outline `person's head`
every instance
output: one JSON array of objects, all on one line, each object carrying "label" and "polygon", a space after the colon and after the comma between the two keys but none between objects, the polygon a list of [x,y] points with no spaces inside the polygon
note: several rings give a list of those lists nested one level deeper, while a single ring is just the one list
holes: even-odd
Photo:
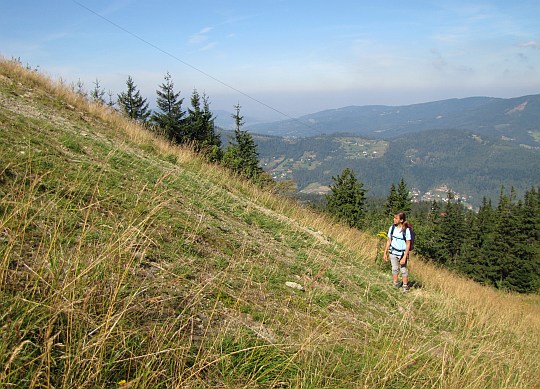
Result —
[{"label": "person's head", "polygon": [[401,224],[405,225],[406,223],[406,214],[403,212],[399,212],[394,215],[394,224]]}]

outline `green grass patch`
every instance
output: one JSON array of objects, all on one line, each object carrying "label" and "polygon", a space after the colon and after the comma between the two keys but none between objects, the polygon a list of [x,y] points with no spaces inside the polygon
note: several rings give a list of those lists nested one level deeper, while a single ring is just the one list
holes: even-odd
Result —
[{"label": "green grass patch", "polygon": [[228,385],[251,385],[278,386],[289,385],[297,374],[297,367],[294,362],[295,355],[285,349],[278,347],[255,338],[248,332],[233,336],[225,336],[221,341],[219,348],[222,356],[218,365],[219,370],[225,381]]},{"label": "green grass patch", "polygon": [[79,154],[83,153],[83,149],[80,143],[72,136],[69,136],[65,135],[61,137],[60,141],[65,147],[74,152]]}]

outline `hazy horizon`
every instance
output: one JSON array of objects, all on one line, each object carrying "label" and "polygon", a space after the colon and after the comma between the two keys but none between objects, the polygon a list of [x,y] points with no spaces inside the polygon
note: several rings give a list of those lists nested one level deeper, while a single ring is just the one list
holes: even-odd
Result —
[{"label": "hazy horizon", "polygon": [[0,17],[0,54],[6,58],[14,57],[54,78],[61,78],[70,84],[82,80],[87,90],[91,90],[96,79],[105,90],[117,94],[125,90],[125,82],[129,74],[145,98],[154,106],[156,90],[163,81],[164,74],[169,71],[187,106],[193,88],[208,95],[213,109],[231,111],[234,104],[240,104],[244,115],[269,120],[277,120],[350,105],[407,105],[453,98],[480,96],[507,98],[540,93],[540,3],[530,0],[509,3],[502,1],[418,1],[406,2],[384,1],[373,4],[362,1],[340,1],[328,3],[283,0],[237,1],[231,4],[214,0],[184,3],[157,1],[151,3],[132,0],[99,1],[63,0],[44,3],[11,2],[6,4]]}]

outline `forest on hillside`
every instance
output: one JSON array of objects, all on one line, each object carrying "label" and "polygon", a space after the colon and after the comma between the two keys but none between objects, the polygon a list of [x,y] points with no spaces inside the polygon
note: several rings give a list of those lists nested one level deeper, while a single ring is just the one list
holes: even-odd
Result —
[{"label": "forest on hillside", "polygon": [[[540,150],[522,147],[513,143],[485,136],[480,136],[464,130],[433,130],[420,133],[414,136],[406,136],[386,141],[384,147],[376,149],[377,154],[373,154],[373,149],[367,148],[365,155],[360,149],[355,153],[347,149],[349,141],[354,138],[356,145],[365,145],[375,141],[343,134],[337,135],[328,135],[306,138],[286,138],[263,136],[255,136],[261,161],[268,164],[277,159],[288,161],[282,164],[287,168],[294,166],[288,179],[293,180],[300,191],[315,183],[322,186],[331,185],[331,177],[340,173],[346,168],[352,168],[364,184],[370,196],[386,196],[390,182],[398,182],[403,176],[410,187],[425,192],[442,185],[449,187],[453,192],[466,193],[477,209],[481,204],[483,197],[494,199],[498,197],[501,186],[512,187],[521,197],[531,187],[540,183]],[[271,173],[281,166],[270,165],[264,168]],[[308,156],[310,161],[302,163]]]},{"label": "forest on hillside", "polygon": [[458,202],[448,201],[443,204],[434,202],[426,218],[419,225],[419,232],[416,247],[417,253],[430,260],[463,274],[481,283],[501,289],[525,293],[540,290],[540,220],[538,216],[540,212],[540,188],[528,190],[522,199],[518,199],[514,191],[505,194],[502,190],[496,205],[485,199],[477,213],[467,210]]},{"label": "forest on hillside", "polygon": [[445,200],[415,205],[411,203],[411,195],[403,178],[398,185],[392,184],[383,205],[368,205],[365,187],[352,170],[346,168],[341,174],[332,178],[331,192],[326,197],[325,210],[338,220],[358,229],[370,230],[386,241],[386,232],[394,215],[404,211],[409,228],[414,232],[414,251],[424,260],[432,262],[466,276],[480,283],[504,290],[525,293],[540,291],[540,220],[537,216],[540,212],[540,187],[527,190],[523,198],[518,198],[514,190],[501,189],[497,204],[493,205],[491,200],[484,198],[478,213],[468,209],[449,191]]}]

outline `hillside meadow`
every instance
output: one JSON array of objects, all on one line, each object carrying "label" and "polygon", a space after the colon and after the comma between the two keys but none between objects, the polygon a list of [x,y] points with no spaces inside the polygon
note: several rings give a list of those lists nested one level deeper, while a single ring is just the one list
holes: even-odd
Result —
[{"label": "hillside meadow", "polygon": [[540,388],[540,296],[507,294],[477,285],[413,257],[410,270],[414,288],[407,294],[392,287],[389,267],[377,260],[378,238],[338,224],[291,201],[243,181],[218,165],[207,164],[189,149],[171,145],[102,105],[90,103],[65,85],[12,61],[0,60],[0,387],[7,388],[498,388]]}]

